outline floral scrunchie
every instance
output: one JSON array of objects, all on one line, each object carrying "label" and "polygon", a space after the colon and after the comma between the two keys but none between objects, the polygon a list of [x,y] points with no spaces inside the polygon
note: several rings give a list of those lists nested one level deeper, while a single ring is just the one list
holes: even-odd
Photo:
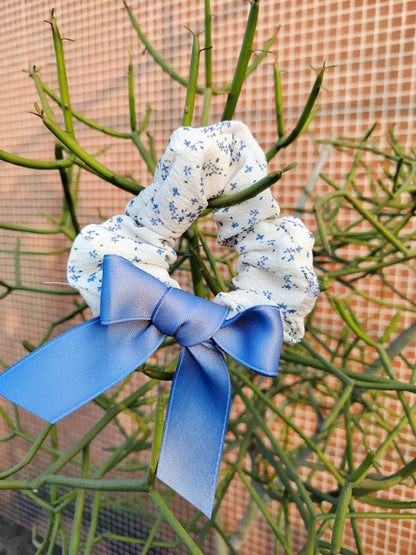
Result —
[{"label": "floral scrunchie", "polygon": [[[199,128],[181,127],[172,134],[165,152],[157,165],[152,184],[126,205],[125,214],[114,216],[102,224],[86,226],[75,239],[69,258],[67,275],[70,285],[77,288],[91,308],[95,316],[99,314],[103,258],[105,254],[118,254],[171,287],[181,287],[168,273],[169,265],[176,260],[175,244],[177,240],[189,227],[207,206],[210,199],[242,191],[265,176],[267,172],[267,163],[264,153],[244,124],[237,121],[226,121],[211,126]],[[280,209],[269,189],[254,197],[234,206],[214,210],[213,220],[218,224],[218,244],[236,249],[239,256],[236,265],[237,275],[233,280],[235,291],[218,293],[214,301],[230,309],[229,317],[252,306],[265,304],[278,306],[282,316],[285,342],[299,342],[304,333],[304,318],[312,309],[319,294],[319,288],[312,264],[313,236],[300,219],[293,217],[280,217]]]}]

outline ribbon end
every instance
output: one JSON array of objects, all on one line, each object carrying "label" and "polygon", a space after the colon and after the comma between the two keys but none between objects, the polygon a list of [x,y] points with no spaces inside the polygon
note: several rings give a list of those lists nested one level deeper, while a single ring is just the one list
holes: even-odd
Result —
[{"label": "ribbon end", "polygon": [[[35,350],[13,366],[0,374],[0,395],[50,423],[55,423],[93,399],[123,379],[152,354],[160,344],[164,337],[155,327],[138,322],[108,326],[101,325],[99,318],[94,318],[73,328]],[[141,344],[142,352],[137,354],[137,344]]]},{"label": "ribbon end", "polygon": [[215,485],[213,492],[209,492],[206,496],[202,495],[201,492],[190,491],[188,487],[182,487],[182,485],[177,483],[173,480],[171,480],[171,472],[163,469],[159,470],[159,465],[156,475],[159,480],[172,489],[182,497],[185,499],[198,510],[204,514],[209,519],[211,519],[214,504],[215,492]]},{"label": "ribbon end", "polygon": [[229,413],[231,397],[231,386],[229,374],[222,354],[213,346],[200,344],[187,349],[182,349],[180,360],[173,380],[165,424],[158,466],[156,475],[160,480],[173,489],[209,518],[211,518]]}]

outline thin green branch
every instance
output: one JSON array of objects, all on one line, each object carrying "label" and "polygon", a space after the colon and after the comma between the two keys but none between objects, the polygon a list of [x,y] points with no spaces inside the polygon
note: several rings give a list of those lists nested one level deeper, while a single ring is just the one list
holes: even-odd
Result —
[{"label": "thin green branch", "polygon": [[199,38],[197,34],[192,33],[193,39],[191,57],[189,67],[189,75],[187,85],[187,90],[184,110],[182,122],[182,126],[191,126],[192,124],[197,88],[197,83],[199,70],[200,50]]},{"label": "thin green branch", "polygon": [[70,167],[74,164],[74,160],[70,158],[62,158],[58,160],[50,161],[44,161],[32,159],[27,158],[12,154],[0,149],[0,159],[8,163],[32,169],[41,170],[57,170]]},{"label": "thin green branch", "polygon": [[277,128],[278,140],[280,141],[284,140],[285,132],[284,123],[283,104],[282,97],[281,76],[281,72],[276,62],[273,67],[274,75],[275,101],[275,107],[277,124]]},{"label": "thin green branch", "polygon": [[[76,110],[72,110],[72,116],[81,122],[90,127],[104,134],[118,138],[126,139],[130,139],[131,137],[130,133],[125,133],[117,131],[102,125],[86,117]],[[51,89],[42,81],[40,80],[39,76],[36,74],[31,77],[37,78],[38,88],[45,93],[51,98],[62,108],[62,102],[58,95]],[[42,108],[44,109],[45,113],[48,118],[53,119],[45,108],[43,101],[42,103]]]},{"label": "thin green branch", "polygon": [[319,222],[319,226],[320,234],[322,231],[321,239],[326,248],[330,251],[332,250],[327,240],[325,230],[325,225],[320,211],[324,205],[328,203],[332,200],[341,197],[348,201],[361,215],[366,220],[390,243],[400,252],[405,256],[408,256],[409,252],[400,239],[395,236],[369,211],[356,199],[354,195],[345,190],[340,190],[329,193],[317,201],[314,206],[314,211],[317,223]]},{"label": "thin green branch", "polygon": [[226,195],[213,199],[208,202],[208,209],[214,209],[223,208],[239,204],[249,199],[253,198],[276,183],[282,178],[284,174],[292,169],[296,166],[296,163],[292,163],[281,170],[273,171],[249,187],[237,193],[230,195]]},{"label": "thin green branch", "polygon": [[0,481],[20,471],[31,462],[42,446],[46,438],[49,434],[53,426],[52,424],[47,424],[39,435],[26,455],[21,462],[17,464],[13,467],[1,473],[0,474]]},{"label": "thin green branch", "polygon": [[156,477],[156,471],[162,440],[163,429],[164,423],[164,401],[163,396],[159,394],[155,412],[155,418],[154,433],[153,437],[151,457],[148,468],[147,479],[148,484],[154,484]]},{"label": "thin green branch", "polygon": [[293,552],[280,529],[278,527],[273,516],[271,515],[264,502],[248,478],[243,471],[239,472],[239,476],[242,481],[247,489],[250,495],[254,500],[261,512],[264,517],[270,526],[275,535],[279,540],[285,551],[288,555],[293,554]]},{"label": "thin green branch", "polygon": [[[79,552],[79,548],[81,539],[82,521],[86,496],[86,492],[84,488],[78,490],[71,534],[71,537],[68,555],[77,555]],[[89,471],[89,459],[90,447],[88,444],[83,451],[81,474],[81,478],[86,481]]]},{"label": "thin green branch", "polygon": [[[72,172],[67,170],[63,167],[59,168],[59,172],[64,193],[65,200],[74,232],[78,235],[80,232],[80,226],[78,222],[75,203],[71,188],[71,182]],[[63,159],[63,151],[60,145],[55,145],[55,155],[58,160]],[[71,167],[72,170],[72,164]]]},{"label": "thin green branch", "polygon": [[[257,55],[253,61],[248,67],[245,76],[245,80],[253,73],[262,62],[269,53],[271,53],[271,48],[275,42],[278,34],[278,30],[266,43],[262,49],[255,51]],[[212,89],[212,94],[217,95],[227,93],[231,90],[232,83],[229,83],[221,87],[217,87]]]},{"label": "thin green branch", "polygon": [[92,156],[85,151],[75,140],[72,136],[62,129],[54,122],[42,114],[40,114],[45,125],[66,147],[86,165],[89,170],[96,174],[104,180],[109,182],[118,187],[134,194],[138,194],[143,188],[142,186],[123,177],[116,174],[99,162]]},{"label": "thin green branch", "polygon": [[338,555],[341,550],[342,541],[344,534],[346,517],[348,510],[352,494],[352,485],[350,481],[346,480],[341,492],[338,503],[331,540],[331,555]]},{"label": "thin green branch", "polygon": [[151,174],[153,175],[155,171],[156,165],[154,158],[151,153],[149,153],[140,138],[139,131],[132,131],[130,136],[133,142],[139,151],[139,152],[143,159]]},{"label": "thin green branch", "polygon": [[64,119],[66,132],[73,137],[75,137],[70,100],[67,76],[64,54],[62,38],[54,16],[54,11],[52,8],[51,15],[51,21],[49,22],[51,26],[55,52],[57,68],[57,72],[62,104],[62,108]]},{"label": "thin green branch", "polygon": [[208,90],[212,89],[212,18],[210,0],[204,0],[204,26],[205,46],[204,50],[205,56],[205,81],[206,89]]},{"label": "thin green branch", "polygon": [[124,5],[127,12],[130,20],[140,40],[146,49],[154,60],[163,70],[165,72],[176,81],[187,88],[188,83],[187,80],[180,75],[172,68],[167,64],[163,57],[158,54],[149,41],[141,29],[138,23],[126,1],[124,0]]},{"label": "thin green branch", "polygon": [[258,18],[260,0],[252,0],[250,11],[242,44],[230,90],[228,94],[221,121],[232,120],[245,78],[250,58],[252,54],[253,44]]},{"label": "thin green branch", "polygon": [[130,127],[131,131],[136,131],[137,127],[136,110],[135,91],[134,86],[134,70],[133,66],[132,57],[130,57],[128,68],[128,87],[129,107],[130,123]]},{"label": "thin green branch", "polygon": [[294,128],[290,134],[285,137],[279,137],[278,141],[267,151],[266,158],[268,162],[283,148],[294,142],[307,128],[315,115],[314,106],[320,91],[326,68],[324,64],[316,78],[311,91],[304,108]]},{"label": "thin green branch", "polygon": [[181,541],[189,550],[192,555],[203,555],[203,553],[189,535],[175,516],[161,495],[153,488],[149,493],[149,495],[155,505]]}]

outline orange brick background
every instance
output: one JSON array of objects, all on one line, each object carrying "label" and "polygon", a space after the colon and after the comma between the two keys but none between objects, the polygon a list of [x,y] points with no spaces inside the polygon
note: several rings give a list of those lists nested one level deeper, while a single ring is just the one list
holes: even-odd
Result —
[{"label": "orange brick background", "polygon": [[[319,158],[320,146],[312,141],[338,135],[359,137],[376,121],[380,122],[376,133],[383,135],[393,124],[404,148],[414,145],[416,83],[415,44],[416,1],[262,0],[255,46],[260,50],[280,25],[280,30],[273,51],[246,83],[235,118],[243,120],[266,151],[276,139],[272,64],[277,60],[282,71],[283,99],[287,131],[295,125],[316,75],[312,68],[329,65],[319,100],[320,110],[311,128],[313,137],[306,135],[275,158],[269,169],[281,168],[296,160],[297,166],[273,190],[285,214],[293,211]],[[42,79],[57,91],[57,79],[50,27],[46,22],[53,6],[63,36],[73,40],[64,42],[72,104],[75,109],[109,127],[124,131],[129,129],[127,84],[127,68],[131,54],[135,69],[138,118],[142,118],[148,105],[153,109],[148,127],[160,157],[172,131],[181,124],[185,90],[162,72],[139,42],[120,0],[55,0],[2,0],[0,11],[0,147],[17,155],[47,160],[52,159],[54,142],[37,117],[28,113],[37,99],[34,83],[23,70],[40,66]],[[203,29],[204,9],[202,0],[175,2],[168,0],[141,1],[131,0],[130,7],[154,47],[179,74],[187,76],[192,37],[185,27],[197,33]],[[0,163],[0,222],[45,228],[52,227],[44,214],[59,217],[63,197],[56,172],[34,171]],[[74,297],[55,297],[16,291],[0,303],[0,360],[8,366],[26,354],[20,342],[25,339],[37,345],[51,323],[73,308]],[[231,81],[250,5],[242,0],[212,1],[214,87]],[[79,125],[76,136],[83,147],[93,153],[111,146],[99,159],[119,174],[133,174],[145,186],[152,180],[133,146],[127,141],[112,139]],[[91,175],[82,174],[79,211],[81,226],[121,212],[130,196]],[[411,523],[367,522],[364,534],[371,555],[394,554],[411,555],[416,529]],[[11,253],[18,243],[21,251],[60,251],[70,243],[54,235],[25,235],[0,229],[0,279],[13,283],[17,271]],[[35,287],[44,287],[46,282],[65,282],[66,253],[38,257],[24,253],[20,258],[22,283]],[[69,444],[79,426],[95,420],[94,409],[87,407],[63,425]],[[260,528],[242,553],[271,554],[266,530]],[[326,161],[325,170],[334,180],[346,174],[349,161],[331,154]],[[2,494],[0,506],[19,519],[23,509],[9,494]],[[20,460],[26,450],[18,446],[13,454],[0,451],[0,468]],[[215,96],[209,122],[220,119],[225,97]],[[237,496],[229,505],[230,516],[244,502]],[[34,434],[42,428],[39,422],[28,422]],[[317,193],[328,191],[324,183],[316,182]],[[202,103],[198,100],[195,119],[197,124]],[[314,229],[313,217],[307,217],[307,224]],[[37,516],[27,515],[29,525]],[[55,332],[62,332],[67,326],[61,325]]]}]

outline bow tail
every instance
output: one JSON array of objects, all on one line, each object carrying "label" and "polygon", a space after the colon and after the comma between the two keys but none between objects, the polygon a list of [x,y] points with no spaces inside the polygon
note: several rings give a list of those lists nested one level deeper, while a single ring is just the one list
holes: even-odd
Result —
[{"label": "bow tail", "polygon": [[231,385],[228,370],[223,356],[210,341],[190,348],[182,348],[179,362],[175,374],[170,395],[157,471],[157,477],[190,502],[210,518],[212,511],[221,459],[227,426],[231,399]]},{"label": "bow tail", "polygon": [[[124,378],[152,354],[164,339],[164,335],[151,324],[140,322],[132,322],[108,325],[102,325],[99,318],[94,318],[68,331],[37,349],[0,375],[0,394],[12,402],[48,421],[54,423],[96,397]],[[140,355],[136,348],[140,340]]]}]

